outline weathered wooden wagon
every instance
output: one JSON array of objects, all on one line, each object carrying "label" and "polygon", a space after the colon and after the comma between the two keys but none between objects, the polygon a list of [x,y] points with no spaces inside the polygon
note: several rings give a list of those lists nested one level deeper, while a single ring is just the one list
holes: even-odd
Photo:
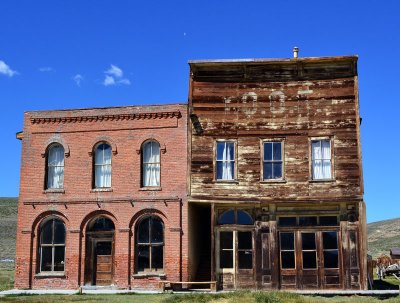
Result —
[{"label": "weathered wooden wagon", "polygon": [[192,280],[217,280],[220,289],[254,288],[267,289],[362,289],[367,288],[365,206],[363,196],[357,66],[357,56],[336,57],[190,61],[189,113],[190,117],[189,138],[189,237]]}]

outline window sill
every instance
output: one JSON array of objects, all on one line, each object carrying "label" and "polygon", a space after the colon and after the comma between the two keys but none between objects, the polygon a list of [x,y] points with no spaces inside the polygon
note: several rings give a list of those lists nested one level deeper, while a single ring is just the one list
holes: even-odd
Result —
[{"label": "window sill", "polygon": [[162,191],[162,187],[158,187],[154,186],[156,187],[142,187],[138,190],[141,191]]},{"label": "window sill", "polygon": [[42,272],[35,274],[35,276],[34,277],[38,279],[51,278],[66,278],[65,272],[64,271],[62,272]]},{"label": "window sill", "polygon": [[154,277],[162,278],[166,278],[166,274],[163,272],[158,273],[154,272],[147,272],[149,273],[144,272],[142,273],[137,273],[132,275],[133,278],[138,279],[144,279]]},{"label": "window sill", "polygon": [[214,180],[214,183],[227,184],[239,184],[239,181],[237,180]]},{"label": "window sill", "polygon": [[55,189],[47,189],[42,192],[45,194],[55,193],[60,194],[65,194],[65,190],[62,188],[58,189],[54,188]]},{"label": "window sill", "polygon": [[310,178],[309,183],[331,183],[336,182],[336,179],[311,179]]},{"label": "window sill", "polygon": [[95,189],[91,189],[90,193],[91,191],[91,193],[100,192],[113,192],[113,189],[111,188],[93,188]]},{"label": "window sill", "polygon": [[262,184],[269,184],[273,183],[271,184],[278,183],[287,183],[287,180],[283,179],[269,179],[267,180],[263,180],[259,182]]}]

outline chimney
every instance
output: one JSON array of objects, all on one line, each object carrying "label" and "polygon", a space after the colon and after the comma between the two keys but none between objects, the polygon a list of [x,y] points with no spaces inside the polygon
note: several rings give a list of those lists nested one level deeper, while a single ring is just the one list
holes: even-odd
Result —
[{"label": "chimney", "polygon": [[299,48],[298,47],[294,47],[293,50],[293,56],[294,58],[298,58],[298,54]]}]

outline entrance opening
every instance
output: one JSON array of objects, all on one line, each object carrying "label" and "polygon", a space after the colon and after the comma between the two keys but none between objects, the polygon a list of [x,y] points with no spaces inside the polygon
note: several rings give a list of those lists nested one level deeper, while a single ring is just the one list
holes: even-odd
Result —
[{"label": "entrance opening", "polygon": [[105,286],[113,284],[113,271],[114,249],[114,235],[115,227],[113,222],[109,219],[105,217],[98,217],[89,222],[86,231],[86,242],[85,265],[85,284],[90,285]]}]

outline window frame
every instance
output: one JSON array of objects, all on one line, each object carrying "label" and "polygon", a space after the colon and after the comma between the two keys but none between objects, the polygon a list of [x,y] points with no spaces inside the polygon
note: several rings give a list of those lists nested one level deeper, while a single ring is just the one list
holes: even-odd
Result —
[{"label": "window frame", "polygon": [[[64,189],[65,177],[65,147],[61,144],[57,142],[54,142],[49,145],[46,150],[45,157],[45,164],[44,185],[44,190],[47,191],[61,191],[61,193]],[[49,187],[49,168],[50,170],[49,160],[49,156],[50,150],[57,146],[62,148],[63,150],[63,178],[62,187]],[[61,166],[57,166],[53,166],[50,167],[62,167]]]},{"label": "window frame", "polygon": [[[260,182],[263,183],[279,183],[286,182],[285,173],[285,142],[285,138],[270,138],[266,139],[261,139],[260,142]],[[264,144],[267,143],[281,143],[281,154],[282,172],[282,176],[281,178],[273,179],[265,179],[264,176],[264,166],[266,161],[264,161]],[[272,160],[272,163],[276,162]]]},{"label": "window frame", "polygon": [[[47,218],[40,223],[38,229],[38,246],[37,251],[38,255],[37,269],[37,273],[41,275],[64,275],[66,268],[66,250],[67,230],[65,222],[57,216],[52,216]],[[42,270],[42,263],[43,255],[42,248],[45,247],[51,247],[52,252],[51,271],[46,270]],[[64,247],[64,258],[63,262],[64,268],[62,271],[54,271],[55,263],[55,247]],[[54,243],[55,225],[54,221],[59,221],[63,224],[64,228],[64,243],[58,244]],[[42,235],[43,229],[45,225],[50,223],[51,220],[52,224],[51,231],[52,243],[48,244],[42,244]]]},{"label": "window frame", "polygon": [[[155,139],[148,139],[144,141],[143,142],[140,149],[140,188],[143,189],[156,189],[161,188],[162,181],[161,176],[162,164],[161,157],[162,151],[160,142]],[[158,164],[159,170],[159,184],[157,185],[144,185],[144,169],[145,165],[150,165],[154,164]],[[154,142],[158,144],[159,150],[159,162],[144,163],[144,149],[146,145],[147,144],[151,142]]]},{"label": "window frame", "polygon": [[[334,136],[322,136],[320,137],[309,137],[309,177],[310,175],[309,180],[311,182],[330,182],[335,181],[334,158]],[[314,178],[313,169],[313,165],[314,161],[313,156],[312,143],[317,141],[329,141],[330,145],[330,158],[331,174],[330,178],[328,178],[318,179]]]},{"label": "window frame", "polygon": [[[238,165],[237,161],[238,155],[238,148],[237,139],[216,139],[214,140],[213,149],[213,165],[214,169],[213,178],[214,182],[223,183],[237,183],[238,181],[237,177],[238,175]],[[233,175],[233,179],[218,179],[217,176],[218,173],[217,168],[217,162],[223,161],[221,160],[217,160],[217,147],[218,143],[233,143],[234,147],[234,157],[233,164],[234,162]]]},{"label": "window frame", "polygon": [[[101,141],[94,145],[93,149],[92,158],[92,189],[95,191],[108,190],[112,188],[112,173],[113,153],[112,146],[109,142],[105,141]],[[110,166],[110,186],[105,186],[99,187],[101,186],[96,186],[96,167],[98,166]],[[96,164],[96,154],[99,147],[99,146],[104,145],[102,144],[108,145],[110,149],[110,164]]]},{"label": "window frame", "polygon": [[[157,215],[152,214],[143,217],[139,219],[136,225],[135,238],[135,244],[134,242],[135,247],[134,252],[135,250],[135,274],[164,274],[165,268],[165,224],[163,220]],[[152,233],[151,226],[151,222],[150,220],[148,233],[149,233],[149,243],[139,243],[139,229],[140,225],[144,222],[144,220],[148,219],[153,220],[151,219],[155,218],[161,222],[162,226],[162,235],[163,239],[162,243],[157,243],[153,244],[151,237]],[[139,264],[138,260],[139,256],[139,246],[145,247],[149,247],[149,269],[145,270],[139,270]],[[159,247],[162,246],[163,257],[162,264],[162,268],[158,270],[154,270],[152,267],[152,247]]]}]

